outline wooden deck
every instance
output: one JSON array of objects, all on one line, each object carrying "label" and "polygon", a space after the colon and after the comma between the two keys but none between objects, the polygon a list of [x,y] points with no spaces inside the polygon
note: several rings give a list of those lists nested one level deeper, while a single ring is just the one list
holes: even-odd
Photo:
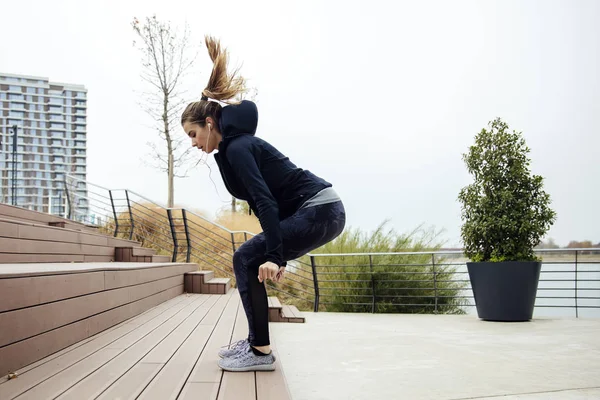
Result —
[{"label": "wooden deck", "polygon": [[243,308],[237,290],[231,290],[225,295],[203,294],[184,294],[163,303],[139,315],[17,371],[17,377],[10,380],[0,377],[0,400],[49,399],[144,399],[251,400],[286,400],[291,398],[279,360],[274,372],[256,372],[237,373],[223,372],[217,365],[219,349],[231,342],[246,337],[248,328]]}]

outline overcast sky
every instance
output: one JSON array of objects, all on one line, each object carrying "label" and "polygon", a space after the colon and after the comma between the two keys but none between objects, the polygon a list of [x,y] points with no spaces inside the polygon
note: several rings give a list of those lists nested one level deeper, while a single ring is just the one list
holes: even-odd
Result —
[{"label": "overcast sky", "polygon": [[[130,188],[158,201],[166,201],[166,175],[145,166],[142,160],[149,152],[146,142],[154,139],[151,122],[138,105],[141,71],[139,54],[132,46],[134,37],[130,24],[134,16],[141,19],[154,13],[179,25],[188,22],[199,47],[204,34],[216,35],[230,50],[233,62],[243,62],[242,72],[258,90],[259,122],[258,135],[272,143],[301,167],[310,170],[332,182],[346,204],[349,225],[372,229],[387,217],[399,232],[407,232],[422,224],[443,230],[447,246],[460,245],[460,206],[456,195],[471,180],[460,157],[473,142],[474,135],[496,117],[502,117],[512,128],[523,132],[531,151],[533,172],[542,175],[559,217],[548,235],[564,246],[572,239],[600,241],[600,164],[597,159],[600,148],[600,1],[380,1],[250,1],[246,0],[212,1],[69,1],[3,1],[0,29],[0,72],[45,76],[54,81],[84,84],[88,90],[88,180],[111,188]],[[176,203],[213,213],[229,199],[211,155],[212,175],[218,190],[210,183],[207,166],[195,168],[189,178],[176,181]],[[190,101],[197,99],[206,82],[211,65],[203,47],[187,83]]]}]

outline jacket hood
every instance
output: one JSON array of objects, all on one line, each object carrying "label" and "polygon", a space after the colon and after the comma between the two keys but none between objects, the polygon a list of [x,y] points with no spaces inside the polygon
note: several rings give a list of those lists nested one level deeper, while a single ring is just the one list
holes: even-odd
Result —
[{"label": "jacket hood", "polygon": [[229,105],[222,108],[219,126],[224,142],[245,134],[254,135],[256,131],[258,122],[258,111],[255,103],[244,99],[241,103],[233,105]]}]

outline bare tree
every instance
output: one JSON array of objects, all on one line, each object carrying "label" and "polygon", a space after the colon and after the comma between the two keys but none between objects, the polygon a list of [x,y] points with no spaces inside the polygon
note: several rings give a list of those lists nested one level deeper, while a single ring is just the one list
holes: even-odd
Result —
[{"label": "bare tree", "polygon": [[149,17],[142,23],[135,17],[132,23],[133,30],[141,40],[138,47],[141,52],[143,70],[140,77],[149,85],[150,91],[143,94],[143,108],[155,120],[157,133],[165,146],[158,147],[155,143],[149,143],[155,163],[154,166],[167,173],[168,179],[168,207],[174,207],[174,177],[186,177],[187,171],[180,175],[176,174],[180,168],[186,164],[189,159],[191,146],[182,147],[185,135],[174,135],[174,128],[178,122],[184,102],[181,89],[183,77],[195,58],[188,56],[190,36],[187,24],[181,34],[168,22],[158,20],[156,16]]}]

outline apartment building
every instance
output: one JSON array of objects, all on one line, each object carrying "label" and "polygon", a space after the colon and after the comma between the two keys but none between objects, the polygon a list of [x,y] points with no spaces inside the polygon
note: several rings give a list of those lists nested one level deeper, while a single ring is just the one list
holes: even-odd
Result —
[{"label": "apartment building", "polygon": [[[81,85],[50,82],[47,78],[0,73],[0,203],[13,204],[29,209],[64,216],[68,214],[82,220],[86,219],[88,209],[86,179],[86,141],[87,89]],[[13,196],[13,169],[16,165],[16,190]],[[13,149],[13,126],[16,126],[17,146]],[[16,164],[13,166],[13,154],[16,154]]]}]

